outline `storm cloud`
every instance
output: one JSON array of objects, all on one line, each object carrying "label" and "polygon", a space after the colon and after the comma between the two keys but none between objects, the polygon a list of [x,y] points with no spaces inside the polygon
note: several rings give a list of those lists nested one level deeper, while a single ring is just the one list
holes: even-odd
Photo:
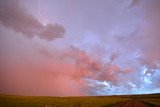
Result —
[{"label": "storm cloud", "polygon": [[[37,5],[38,1],[17,1],[1,0],[0,5],[0,24],[1,22],[0,31],[0,59],[0,93],[4,93],[26,95],[44,95],[61,96],[84,95],[99,95],[122,94],[132,94],[147,93],[160,92],[159,75],[160,77],[160,35],[160,20],[160,0],[110,0],[91,0],[71,1],[65,0],[61,1],[57,0],[41,0],[41,11],[46,17],[49,23],[47,25],[43,25],[34,17],[37,15],[33,7]],[[30,14],[33,10],[34,16]],[[31,38],[33,39],[27,39],[24,37]],[[25,4],[25,8],[21,7]],[[63,23],[61,25],[57,23]],[[47,41],[43,41],[44,38]],[[50,42],[55,39],[57,40]]]},{"label": "storm cloud", "polygon": [[48,41],[51,41],[57,38],[62,38],[64,36],[65,32],[65,28],[61,25],[56,23],[54,24],[50,24],[50,23],[45,26],[43,25],[21,5],[20,4],[18,0],[1,0],[0,5],[0,15],[1,13],[0,19],[0,23],[5,26],[15,31],[16,32],[20,33],[29,38],[34,37],[32,36],[37,36]]}]

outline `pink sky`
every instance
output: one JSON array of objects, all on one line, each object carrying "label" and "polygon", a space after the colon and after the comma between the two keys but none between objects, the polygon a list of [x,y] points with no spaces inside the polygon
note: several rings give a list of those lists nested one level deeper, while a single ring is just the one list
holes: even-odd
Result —
[{"label": "pink sky", "polygon": [[121,94],[127,94],[150,93],[160,92],[160,41],[160,1],[158,0],[1,0],[0,3],[0,93],[3,94],[30,95],[64,96],[102,95]]}]

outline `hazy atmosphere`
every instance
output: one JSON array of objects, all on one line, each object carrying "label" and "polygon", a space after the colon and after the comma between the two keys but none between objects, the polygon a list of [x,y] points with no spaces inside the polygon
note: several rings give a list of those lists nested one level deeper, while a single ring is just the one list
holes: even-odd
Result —
[{"label": "hazy atmosphere", "polygon": [[0,94],[28,95],[49,96],[78,96],[101,95],[130,94],[160,93],[160,0],[0,0]]}]

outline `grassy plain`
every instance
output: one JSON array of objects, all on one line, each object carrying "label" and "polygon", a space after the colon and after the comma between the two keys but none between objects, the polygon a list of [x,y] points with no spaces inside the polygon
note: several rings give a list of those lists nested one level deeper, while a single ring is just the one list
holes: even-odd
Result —
[{"label": "grassy plain", "polygon": [[153,104],[154,104],[158,107],[160,107],[160,94],[150,94],[146,95],[123,95],[105,96],[95,96],[77,97],[54,97],[36,96],[23,96],[5,95],[0,95],[0,107],[110,107],[108,106],[119,102],[135,99],[142,100],[142,101],[147,102]]}]

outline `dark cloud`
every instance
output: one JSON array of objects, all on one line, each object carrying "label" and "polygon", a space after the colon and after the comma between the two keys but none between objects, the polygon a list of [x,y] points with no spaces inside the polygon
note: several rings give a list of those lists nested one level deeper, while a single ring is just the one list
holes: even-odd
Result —
[{"label": "dark cloud", "polygon": [[0,3],[0,15],[1,13],[0,20],[0,24],[1,24],[7,27],[12,29],[16,32],[22,33],[25,36],[29,38],[34,37],[32,36],[37,36],[48,41],[51,41],[57,38],[60,38],[64,36],[65,32],[65,30],[63,26],[56,23],[57,24],[48,24],[45,26],[42,25],[33,15],[29,14],[27,10],[21,6],[19,2],[16,0],[1,0]]},{"label": "dark cloud", "polygon": [[54,40],[56,38],[64,37],[63,36],[65,32],[65,29],[60,25],[56,23],[57,24],[52,25],[54,24],[48,24],[45,26],[43,31],[39,33],[41,34],[39,34],[40,36],[39,37],[44,39],[49,40],[47,41]]}]

